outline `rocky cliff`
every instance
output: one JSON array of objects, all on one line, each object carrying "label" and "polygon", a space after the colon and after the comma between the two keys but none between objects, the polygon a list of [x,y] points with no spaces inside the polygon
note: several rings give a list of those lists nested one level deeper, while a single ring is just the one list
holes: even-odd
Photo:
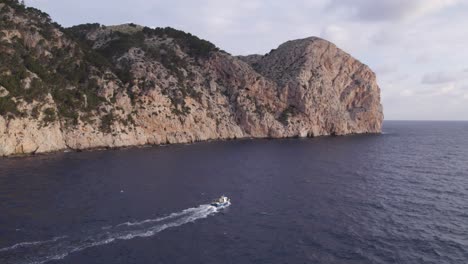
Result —
[{"label": "rocky cliff", "polygon": [[47,152],[59,150],[191,142],[211,139],[305,137],[359,133],[380,133],[383,117],[379,90],[375,75],[369,68],[327,41],[317,38],[309,38],[287,42],[268,54],[234,57],[219,49],[209,42],[187,33],[170,28],[151,28],[130,24],[108,27],[97,24],[87,24],[65,29],[50,20],[48,15],[38,10],[22,6],[14,0],[0,0],[0,156]]}]

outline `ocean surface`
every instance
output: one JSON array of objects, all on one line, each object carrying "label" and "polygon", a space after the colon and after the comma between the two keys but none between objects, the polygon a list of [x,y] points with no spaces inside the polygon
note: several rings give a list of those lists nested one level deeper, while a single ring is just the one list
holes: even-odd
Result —
[{"label": "ocean surface", "polygon": [[[60,153],[30,157],[0,159],[0,264],[54,263],[88,264],[219,263],[408,263],[468,263],[468,122],[390,122],[385,122],[383,134],[279,140],[245,140],[75,153]],[[217,209],[209,205],[211,200],[225,194],[231,198],[233,204],[226,208]]]}]

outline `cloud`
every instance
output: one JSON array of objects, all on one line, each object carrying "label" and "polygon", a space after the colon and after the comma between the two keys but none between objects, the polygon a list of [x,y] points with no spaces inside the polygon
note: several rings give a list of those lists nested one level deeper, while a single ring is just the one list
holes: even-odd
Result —
[{"label": "cloud", "polygon": [[371,41],[375,44],[380,45],[388,45],[392,44],[396,41],[398,41],[399,37],[396,31],[386,29],[376,33],[371,37]]},{"label": "cloud", "polygon": [[406,89],[402,91],[401,90],[400,95],[404,97],[408,97],[414,95],[414,91],[407,89]]},{"label": "cloud", "polygon": [[432,56],[430,54],[426,53],[418,55],[415,59],[414,62],[418,64],[425,64],[431,61],[432,60]]},{"label": "cloud", "polygon": [[397,65],[393,64],[383,64],[375,67],[374,70],[377,74],[381,75],[385,75],[397,72],[398,70],[398,69]]},{"label": "cloud", "polygon": [[451,84],[444,86],[440,87],[437,93],[439,95],[449,94],[456,91],[456,87],[455,84]]},{"label": "cloud", "polygon": [[455,83],[449,83],[447,84],[443,84],[434,86],[427,90],[418,92],[418,95],[432,97],[439,98],[446,97],[444,98],[449,98],[454,100],[458,100],[464,96],[465,92],[461,86]]},{"label": "cloud", "polygon": [[462,81],[468,78],[468,71],[466,70],[461,70],[463,71],[455,72],[438,72],[426,73],[422,78],[421,83],[424,84],[439,84],[454,83]]},{"label": "cloud", "polygon": [[349,33],[343,28],[336,25],[330,25],[325,27],[322,31],[320,36],[325,39],[335,43],[345,43],[350,40],[349,39]]},{"label": "cloud", "polygon": [[377,0],[355,0],[351,1],[347,0],[332,0],[327,8],[336,10],[340,12],[348,14],[353,19],[364,21],[396,21],[417,18],[442,9],[460,2],[460,0]]},{"label": "cloud", "polygon": [[435,72],[431,73],[426,73],[423,77],[421,81],[422,84],[442,84],[447,83],[454,82],[458,79],[457,75],[453,73],[443,72]]}]

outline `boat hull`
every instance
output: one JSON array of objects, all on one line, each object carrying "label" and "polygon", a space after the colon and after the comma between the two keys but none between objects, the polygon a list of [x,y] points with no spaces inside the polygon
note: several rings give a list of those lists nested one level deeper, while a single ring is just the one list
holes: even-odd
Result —
[{"label": "boat hull", "polygon": [[229,205],[231,203],[229,202],[225,202],[223,203],[212,203],[211,205],[218,208],[220,207],[224,207]]}]

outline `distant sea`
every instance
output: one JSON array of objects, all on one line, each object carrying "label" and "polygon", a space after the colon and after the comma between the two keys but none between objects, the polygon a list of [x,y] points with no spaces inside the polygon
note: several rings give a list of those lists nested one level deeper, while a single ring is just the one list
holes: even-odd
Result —
[{"label": "distant sea", "polygon": [[[233,263],[432,263],[437,264],[468,263],[468,122],[414,122],[386,121],[383,135],[362,135],[305,139],[265,140],[242,140],[76,153],[60,153],[29,157],[0,159],[0,264],[48,263],[66,264]],[[224,194],[231,198],[232,205],[222,210],[209,205],[211,200]]]}]

